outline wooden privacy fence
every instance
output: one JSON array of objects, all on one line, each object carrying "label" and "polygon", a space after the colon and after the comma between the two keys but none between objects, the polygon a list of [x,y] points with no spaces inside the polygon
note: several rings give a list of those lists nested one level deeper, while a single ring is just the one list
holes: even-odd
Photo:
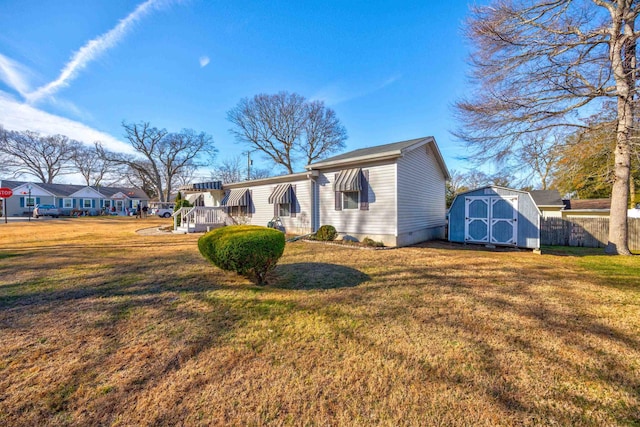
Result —
[{"label": "wooden privacy fence", "polygon": [[[586,218],[574,217],[569,219],[557,218],[541,218],[540,229],[541,245],[551,245],[585,247],[605,247],[608,241],[609,223],[609,217],[592,217]],[[629,227],[628,231],[629,247],[632,250],[640,250],[640,218],[628,218]]]}]

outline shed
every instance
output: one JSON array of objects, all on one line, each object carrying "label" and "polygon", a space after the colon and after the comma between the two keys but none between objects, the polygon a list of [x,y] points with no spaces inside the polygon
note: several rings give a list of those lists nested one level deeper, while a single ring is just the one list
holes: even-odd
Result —
[{"label": "shed", "polygon": [[541,213],[529,192],[495,186],[487,186],[456,195],[449,211],[449,242],[488,244],[536,249],[540,247],[540,221]]}]

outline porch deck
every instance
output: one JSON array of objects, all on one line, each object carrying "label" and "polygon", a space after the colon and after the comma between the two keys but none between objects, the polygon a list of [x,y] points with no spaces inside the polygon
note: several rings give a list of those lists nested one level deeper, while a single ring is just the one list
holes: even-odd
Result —
[{"label": "porch deck", "polygon": [[223,207],[207,207],[197,206],[195,207],[185,207],[181,208],[172,215],[174,219],[174,233],[187,233],[204,232],[209,230],[227,225],[232,225],[236,222],[225,212]]}]

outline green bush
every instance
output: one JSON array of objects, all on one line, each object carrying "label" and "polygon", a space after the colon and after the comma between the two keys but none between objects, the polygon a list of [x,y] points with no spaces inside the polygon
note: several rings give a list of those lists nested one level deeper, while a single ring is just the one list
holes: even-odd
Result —
[{"label": "green bush", "polygon": [[384,243],[380,241],[375,241],[372,239],[368,237],[365,237],[362,241],[363,244],[370,247],[384,247]]},{"label": "green bush", "polygon": [[335,228],[331,225],[322,225],[318,230],[315,235],[315,240],[326,241],[334,241],[338,234]]},{"label": "green bush", "polygon": [[274,268],[278,260],[283,255],[285,244],[285,235],[277,230],[259,226],[245,225],[222,227],[205,234],[198,241],[198,247],[201,254],[219,268],[236,272],[247,277],[259,285],[265,284],[267,274]]}]

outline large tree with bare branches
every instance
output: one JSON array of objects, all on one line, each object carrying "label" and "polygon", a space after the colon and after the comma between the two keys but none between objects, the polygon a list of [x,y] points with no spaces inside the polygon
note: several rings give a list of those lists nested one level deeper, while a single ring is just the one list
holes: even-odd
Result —
[{"label": "large tree with bare branches", "polygon": [[523,136],[554,127],[589,127],[583,119],[607,107],[608,101],[615,100],[616,143],[613,149],[614,169],[609,238],[605,251],[611,254],[629,254],[627,235],[627,204],[629,193],[630,158],[637,92],[637,57],[635,24],[640,10],[640,3],[634,0],[492,0],[488,6],[474,6],[468,21],[468,38],[474,48],[471,57],[475,89],[469,97],[457,103],[456,110],[462,125],[456,133],[475,150],[475,159],[503,159],[524,142]]},{"label": "large tree with bare branches", "polygon": [[262,94],[242,99],[237,106],[228,112],[227,117],[235,126],[231,131],[238,141],[260,151],[275,163],[284,167],[288,173],[293,173],[296,162],[301,160],[309,164],[343,149],[347,136],[346,131],[333,110],[325,106],[322,101],[307,101],[305,97],[295,93],[282,92],[272,95]]},{"label": "large tree with bare branches", "polygon": [[153,127],[147,122],[140,123],[123,123],[126,137],[136,154],[116,153],[107,151],[99,142],[96,147],[103,159],[116,164],[125,166],[131,169],[140,181],[147,183],[153,187],[160,201],[164,202],[169,201],[176,179],[183,174],[192,172],[194,167],[199,166],[204,157],[211,158],[215,153],[212,138],[204,132],[198,133],[189,129],[184,129],[178,133],[170,133],[165,130]]},{"label": "large tree with bare branches", "polygon": [[36,177],[41,183],[52,183],[59,176],[73,172],[72,160],[77,148],[82,144],[63,135],[44,135],[31,131],[5,131],[0,128],[0,153],[4,158],[4,168],[15,177],[26,175]]}]

